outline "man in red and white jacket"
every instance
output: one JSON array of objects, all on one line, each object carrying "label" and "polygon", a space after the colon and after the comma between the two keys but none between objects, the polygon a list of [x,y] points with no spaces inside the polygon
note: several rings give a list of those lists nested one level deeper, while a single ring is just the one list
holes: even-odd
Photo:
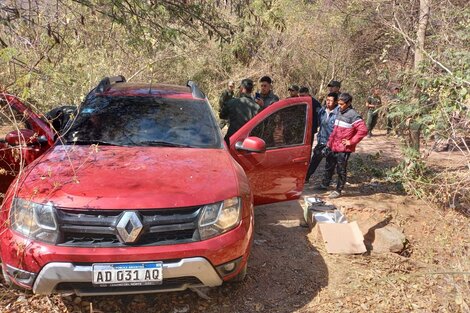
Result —
[{"label": "man in red and white jacket", "polygon": [[320,188],[326,190],[331,182],[335,167],[338,175],[336,190],[331,193],[329,197],[334,198],[339,197],[346,183],[347,169],[347,164],[351,153],[355,151],[356,146],[367,134],[368,130],[362,118],[352,107],[352,96],[348,93],[342,93],[338,99],[338,103],[340,111],[336,118],[334,129],[330,136],[326,147],[323,152],[326,157],[326,169]]}]

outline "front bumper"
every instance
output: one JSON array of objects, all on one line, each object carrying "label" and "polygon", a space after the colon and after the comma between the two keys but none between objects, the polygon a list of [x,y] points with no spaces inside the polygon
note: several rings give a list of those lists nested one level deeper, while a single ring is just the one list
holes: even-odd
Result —
[{"label": "front bumper", "polygon": [[[28,240],[9,230],[5,232],[0,243],[3,266],[13,283],[39,294],[62,293],[73,292],[80,295],[100,295],[162,292],[182,290],[192,287],[217,286],[235,276],[246,263],[249,254],[253,231],[253,222],[251,218],[241,220],[241,224],[231,231],[207,240],[192,243],[161,246],[114,248],[77,248],[52,246]],[[97,287],[92,284],[92,263],[114,263],[156,261],[163,261],[163,284],[159,285],[136,287]],[[228,274],[219,268],[227,263],[237,260],[237,268]]]},{"label": "front bumper", "polygon": [[35,294],[68,293],[71,292],[82,296],[133,294],[159,292],[177,291],[186,289],[190,287],[203,287],[201,286],[213,287],[221,285],[224,282],[215,269],[208,260],[201,257],[195,257],[172,262],[163,262],[163,282],[161,285],[143,286],[106,287],[94,286],[92,283],[92,265],[77,265],[72,263],[60,262],[50,263],[43,267],[36,278],[32,289]]}]

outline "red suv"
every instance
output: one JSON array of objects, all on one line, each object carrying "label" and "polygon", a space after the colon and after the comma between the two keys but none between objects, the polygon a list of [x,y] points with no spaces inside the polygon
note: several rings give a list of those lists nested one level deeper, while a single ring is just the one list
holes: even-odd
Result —
[{"label": "red suv", "polygon": [[40,294],[71,292],[81,295],[123,294],[181,290],[191,287],[217,286],[226,281],[244,279],[253,233],[253,205],[296,199],[301,195],[311,149],[312,106],[310,97],[293,98],[280,101],[263,110],[231,137],[229,147],[225,142],[206,97],[192,81],[185,86],[128,83],[120,76],[104,79],[86,97],[76,114],[56,140],[48,125],[13,96],[1,95],[2,110],[18,111],[25,124],[25,128],[8,133],[0,147],[2,155],[12,174],[21,167],[8,154],[22,154],[19,160],[27,165],[9,188],[2,205],[0,226],[1,238],[0,248],[3,274],[6,281]]}]

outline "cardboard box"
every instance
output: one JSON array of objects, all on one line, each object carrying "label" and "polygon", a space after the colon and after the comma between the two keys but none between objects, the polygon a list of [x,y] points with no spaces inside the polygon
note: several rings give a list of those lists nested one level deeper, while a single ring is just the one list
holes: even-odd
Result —
[{"label": "cardboard box", "polygon": [[367,250],[364,244],[363,235],[356,221],[349,223],[319,223],[318,225],[328,253],[337,254],[358,254],[366,252]]}]

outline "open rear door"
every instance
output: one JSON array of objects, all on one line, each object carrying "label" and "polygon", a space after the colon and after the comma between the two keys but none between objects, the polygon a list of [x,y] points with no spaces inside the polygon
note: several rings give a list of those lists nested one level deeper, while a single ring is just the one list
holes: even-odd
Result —
[{"label": "open rear door", "polygon": [[4,193],[14,178],[24,166],[30,163],[38,157],[52,145],[54,140],[53,132],[48,124],[26,106],[17,98],[8,94],[0,93],[0,193]]},{"label": "open rear door", "polygon": [[[313,116],[311,97],[298,97],[282,100],[273,104],[262,111],[230,137],[230,152],[235,159],[244,169],[248,177],[254,196],[254,201],[256,205],[296,199],[300,197],[303,190],[304,182],[311,154],[312,120]],[[255,152],[243,148],[243,141],[252,139],[253,137],[260,138],[266,143],[266,150],[262,152]]]}]

